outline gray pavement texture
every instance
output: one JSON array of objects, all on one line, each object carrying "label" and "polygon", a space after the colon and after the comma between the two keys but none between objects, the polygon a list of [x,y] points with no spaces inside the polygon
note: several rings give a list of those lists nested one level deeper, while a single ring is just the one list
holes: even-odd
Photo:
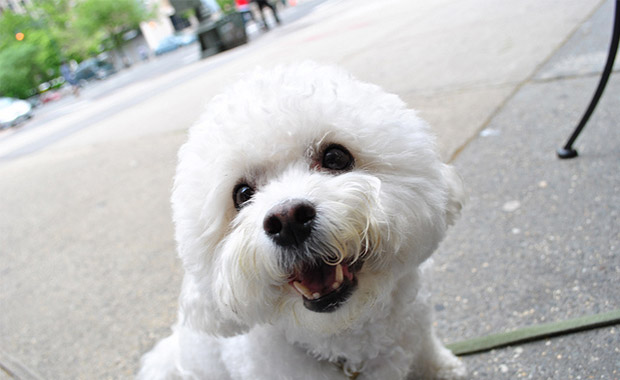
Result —
[{"label": "gray pavement texture", "polygon": [[[590,100],[605,60],[611,29],[612,0],[518,0],[409,1],[329,0],[314,12],[240,48],[129,87],[41,127],[0,140],[0,322],[0,379],[10,379],[9,366],[26,379],[130,379],[137,369],[139,357],[167,333],[175,319],[181,272],[175,253],[169,203],[176,152],[205,101],[250,67],[306,59],[337,63],[401,96],[435,126],[445,158],[453,157],[470,193],[469,204],[435,257],[435,303],[437,329],[446,343],[520,327],[620,309],[620,146],[620,79],[615,71],[595,113],[575,145],[581,156],[569,161],[558,161],[554,151],[566,141]],[[620,327],[615,326],[465,357],[472,379],[620,379]],[[34,146],[26,155],[10,155]]]},{"label": "gray pavement texture", "polygon": [[[612,77],[595,113],[575,144],[581,156],[571,160],[558,160],[554,150],[564,145],[585,110],[599,81],[603,58],[596,69],[584,70],[582,57],[606,51],[611,32],[611,23],[601,21],[612,13],[611,2],[607,2],[529,81],[525,83],[453,162],[465,180],[471,198],[461,218],[436,255],[436,307],[439,330],[449,342],[535,325],[615,310],[620,307],[620,131],[620,77]],[[506,379],[620,379],[620,325],[524,345],[501,349],[464,358],[473,378]],[[592,42],[592,34],[600,34],[606,30],[605,38]],[[592,22],[601,22],[595,30]]]},{"label": "gray pavement texture", "polygon": [[[461,219],[436,256],[436,277],[440,279],[435,300],[440,328],[446,341],[454,341],[522,327],[615,310],[620,306],[620,181],[618,169],[620,155],[618,123],[620,119],[620,81],[611,81],[607,94],[577,143],[581,156],[571,161],[561,161],[555,157],[555,150],[567,139],[597,83],[597,76],[556,81],[528,83],[509,101],[478,138],[469,145],[456,160],[455,164],[466,181],[471,197]],[[620,327],[612,327],[465,358],[475,378],[511,379],[518,378],[545,379],[620,379]]]}]

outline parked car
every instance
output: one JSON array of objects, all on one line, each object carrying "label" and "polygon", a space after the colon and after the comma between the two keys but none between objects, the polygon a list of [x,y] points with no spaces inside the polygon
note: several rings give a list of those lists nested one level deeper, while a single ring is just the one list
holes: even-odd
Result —
[{"label": "parked car", "polygon": [[0,97],[0,128],[2,129],[15,126],[21,122],[32,117],[32,106],[28,101],[7,97]]},{"label": "parked car", "polygon": [[79,83],[84,81],[88,81],[94,79],[104,79],[117,72],[113,65],[106,61],[95,58],[91,58],[86,60],[85,60],[79,64],[74,74],[75,80]]},{"label": "parked car", "polygon": [[184,35],[180,35],[176,36],[178,42],[180,46],[185,46],[193,43],[197,41],[197,36],[193,34],[182,34]]},{"label": "parked car", "polygon": [[42,92],[39,96],[40,101],[45,104],[46,103],[52,102],[58,100],[62,97],[62,93],[56,90],[47,90],[49,91]]},{"label": "parked car", "polygon": [[197,37],[194,35],[185,34],[187,35],[171,35],[163,38],[160,42],[155,50],[155,55],[161,55],[171,51],[175,50],[180,47],[188,45],[197,41]]},{"label": "parked car", "polygon": [[29,102],[32,108],[36,108],[40,106],[42,103],[42,101],[39,94],[36,94],[26,99],[25,100]]}]

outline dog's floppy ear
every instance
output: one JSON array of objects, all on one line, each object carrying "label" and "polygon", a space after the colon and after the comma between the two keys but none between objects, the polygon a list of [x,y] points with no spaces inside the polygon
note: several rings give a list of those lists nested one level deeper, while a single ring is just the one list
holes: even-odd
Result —
[{"label": "dog's floppy ear", "polygon": [[467,197],[463,185],[462,180],[451,165],[444,165],[443,170],[443,175],[446,181],[448,196],[446,208],[446,221],[447,225],[453,225],[459,215],[461,210],[467,199]]},{"label": "dog's floppy ear", "polygon": [[182,290],[179,301],[180,305],[179,318],[180,323],[193,329],[199,331],[212,335],[226,337],[242,334],[248,331],[249,327],[241,322],[233,315],[229,315],[223,311],[214,298],[213,289],[209,283],[211,281],[198,280],[190,274],[186,274],[183,280]]}]

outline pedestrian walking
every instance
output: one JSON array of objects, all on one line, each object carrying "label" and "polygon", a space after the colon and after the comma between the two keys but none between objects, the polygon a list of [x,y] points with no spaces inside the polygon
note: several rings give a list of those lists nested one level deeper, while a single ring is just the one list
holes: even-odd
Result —
[{"label": "pedestrian walking", "polygon": [[62,75],[66,82],[70,84],[71,85],[74,96],[79,96],[79,85],[75,77],[75,76],[67,62],[63,62],[60,68],[61,75]]},{"label": "pedestrian walking", "polygon": [[261,16],[263,23],[263,28],[266,30],[270,29],[269,28],[268,24],[267,24],[264,12],[264,8],[266,7],[270,8],[272,12],[278,26],[281,22],[278,16],[276,8],[267,0],[253,0],[251,1],[255,3],[258,5]]}]

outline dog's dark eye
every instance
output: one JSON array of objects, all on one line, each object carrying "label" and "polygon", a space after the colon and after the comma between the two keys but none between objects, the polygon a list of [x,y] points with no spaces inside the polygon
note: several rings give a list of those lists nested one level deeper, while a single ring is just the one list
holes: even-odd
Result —
[{"label": "dog's dark eye", "polygon": [[354,161],[353,157],[347,149],[340,145],[335,144],[327,147],[323,154],[322,167],[327,169],[339,171],[343,171],[351,169],[353,165]]},{"label": "dog's dark eye", "polygon": [[233,198],[235,206],[237,210],[241,209],[245,204],[246,202],[250,201],[254,193],[254,189],[246,184],[240,184],[235,187],[233,194]]}]

